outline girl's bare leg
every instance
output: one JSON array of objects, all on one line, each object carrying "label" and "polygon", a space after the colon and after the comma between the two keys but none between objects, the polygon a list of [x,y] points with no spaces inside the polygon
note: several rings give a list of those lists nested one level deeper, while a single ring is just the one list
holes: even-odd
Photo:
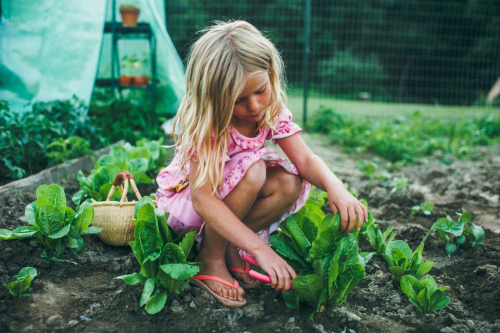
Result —
[{"label": "girl's bare leg", "polygon": [[[229,208],[252,230],[256,232],[268,227],[286,213],[299,197],[302,189],[302,179],[298,176],[289,173],[279,166],[275,166],[266,169],[266,179],[253,204],[249,207],[243,207],[241,197],[244,192],[244,188],[238,188],[239,184],[231,191],[224,201]],[[245,268],[245,263],[240,257],[237,249],[233,244],[229,243],[226,250],[226,261],[227,267]],[[239,280],[250,284],[252,280],[248,274],[231,272],[232,275]]]},{"label": "girl's bare leg", "polygon": [[[212,275],[223,279],[233,284],[233,278],[227,269],[225,255],[228,242],[206,223],[205,225],[204,236],[200,253],[195,260],[204,263],[204,267],[199,272],[200,275]],[[266,180],[266,167],[264,162],[260,163],[256,163],[249,169],[243,178],[231,192],[237,191],[238,195],[235,196],[229,207],[240,220],[245,216],[259,194]],[[214,291],[220,295],[232,300],[243,300],[244,291],[240,286],[237,290],[215,281],[206,280],[204,282]]]}]

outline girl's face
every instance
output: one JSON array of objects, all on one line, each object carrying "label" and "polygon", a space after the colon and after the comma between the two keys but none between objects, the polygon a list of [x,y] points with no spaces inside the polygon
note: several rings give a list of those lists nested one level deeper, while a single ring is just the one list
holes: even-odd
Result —
[{"label": "girl's face", "polygon": [[269,76],[267,72],[258,74],[251,77],[246,80],[243,90],[236,100],[233,110],[233,115],[241,120],[249,122],[258,122],[263,118],[265,110],[269,105],[271,94],[271,88]]}]

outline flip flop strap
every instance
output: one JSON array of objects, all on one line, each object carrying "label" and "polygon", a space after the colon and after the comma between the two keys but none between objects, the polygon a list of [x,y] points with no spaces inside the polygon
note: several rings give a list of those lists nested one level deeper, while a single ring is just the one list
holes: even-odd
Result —
[{"label": "flip flop strap", "polygon": [[232,272],[245,273],[245,274],[249,273],[250,269],[250,266],[248,262],[245,262],[246,265],[245,270],[238,268],[228,268],[228,270]]},{"label": "flip flop strap", "polygon": [[233,278],[234,284],[232,284],[220,278],[214,276],[206,275],[198,275],[193,277],[193,279],[200,281],[205,280],[209,280],[218,282],[233,288],[236,289],[238,289],[239,285],[238,281],[237,281],[234,279]]}]

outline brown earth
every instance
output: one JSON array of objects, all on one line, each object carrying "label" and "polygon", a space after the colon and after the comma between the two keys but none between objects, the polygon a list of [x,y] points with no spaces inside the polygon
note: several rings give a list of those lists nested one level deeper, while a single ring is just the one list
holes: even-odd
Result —
[{"label": "brown earth", "polygon": [[[0,288],[0,332],[279,332],[448,332],[500,332],[500,157],[487,155],[476,161],[456,160],[449,167],[436,161],[405,167],[393,172],[392,176],[406,176],[410,183],[409,190],[401,194],[390,194],[380,181],[368,181],[355,167],[355,162],[372,157],[367,155],[345,155],[337,146],[321,146],[321,137],[303,135],[306,141],[360,197],[368,200],[372,212],[383,230],[392,225],[399,235],[395,238],[406,240],[414,250],[437,218],[463,211],[470,212],[473,222],[484,227],[486,232],[484,245],[474,248],[469,245],[461,247],[449,258],[444,251],[444,246],[433,234],[426,243],[423,258],[437,262],[430,273],[440,285],[447,285],[451,287],[446,293],[451,299],[449,306],[430,315],[424,315],[417,311],[400,289],[390,273],[387,264],[380,257],[375,257],[366,265],[366,276],[349,296],[342,307],[328,309],[314,316],[314,322],[308,318],[314,310],[303,302],[298,313],[286,307],[279,293],[266,286],[247,291],[247,306],[238,310],[228,309],[218,304],[205,292],[190,286],[175,298],[168,300],[166,308],[156,315],[149,315],[139,306],[140,286],[129,286],[114,277],[139,271],[139,266],[129,247],[112,247],[104,244],[94,235],[85,236],[85,248],[82,254],[65,256],[78,264],[48,262],[40,257],[41,247],[33,240],[0,241],[0,283],[7,283],[25,266],[35,267],[39,273],[29,290],[31,297],[13,298],[5,288]],[[0,228],[13,228],[26,224],[24,213],[25,206],[36,199],[34,193],[26,192],[0,200]],[[435,202],[435,209],[429,217],[423,214],[410,215],[411,207],[425,201]],[[71,178],[62,182],[71,207],[70,197],[79,189],[77,181]],[[359,243],[363,251],[372,251],[368,241],[364,240]],[[141,188],[144,194],[151,192],[152,188]]]}]

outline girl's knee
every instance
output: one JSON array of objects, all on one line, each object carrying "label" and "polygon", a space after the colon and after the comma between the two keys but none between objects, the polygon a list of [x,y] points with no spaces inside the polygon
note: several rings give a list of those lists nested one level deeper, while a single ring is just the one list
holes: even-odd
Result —
[{"label": "girl's knee", "polygon": [[243,178],[242,181],[254,188],[258,191],[262,188],[266,180],[266,166],[264,160],[261,159],[255,163],[248,169]]},{"label": "girl's knee", "polygon": [[299,197],[301,193],[302,189],[303,181],[301,177],[284,171],[280,176],[280,192],[283,194],[284,198],[288,199],[292,205]]}]

